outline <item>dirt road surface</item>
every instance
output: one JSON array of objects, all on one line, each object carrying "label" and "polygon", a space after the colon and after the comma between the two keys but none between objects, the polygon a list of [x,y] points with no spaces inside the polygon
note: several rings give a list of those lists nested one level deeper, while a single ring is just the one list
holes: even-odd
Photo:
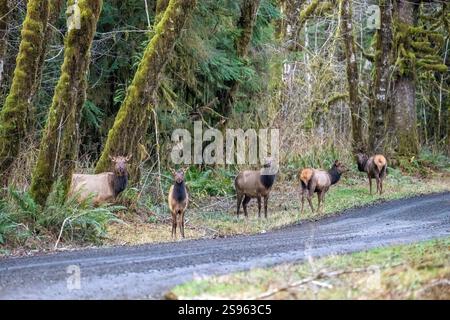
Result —
[{"label": "dirt road surface", "polygon": [[92,249],[21,258],[5,258],[0,260],[0,299],[132,299],[161,298],[164,293],[174,286],[199,276],[221,274],[284,263],[302,261],[309,257],[315,257],[353,252],[389,245],[409,243],[450,236],[450,192],[388,202],[369,207],[349,210],[339,215],[322,219],[314,222],[307,222],[262,234],[226,238],[185,241],[153,245]]}]

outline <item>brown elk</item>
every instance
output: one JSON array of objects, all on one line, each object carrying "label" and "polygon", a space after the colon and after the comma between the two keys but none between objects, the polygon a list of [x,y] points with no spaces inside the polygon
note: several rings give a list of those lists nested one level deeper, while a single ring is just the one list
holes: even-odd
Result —
[{"label": "brown elk", "polygon": [[382,194],[383,192],[383,181],[387,174],[387,160],[383,155],[379,154],[373,156],[369,158],[366,154],[358,153],[356,156],[357,165],[360,172],[364,172],[368,175],[369,183],[370,194],[372,194],[372,178],[376,178],[377,188],[377,193]]},{"label": "brown elk", "polygon": [[185,225],[184,216],[185,212],[188,206],[189,198],[187,190],[185,183],[184,176],[186,169],[184,170],[176,171],[172,171],[174,178],[174,184],[170,188],[168,198],[168,203],[172,216],[172,236],[175,240],[176,236],[176,229],[178,224],[182,238],[185,238],[184,231],[184,223]]},{"label": "brown elk", "polygon": [[254,171],[248,170],[239,173],[235,180],[235,187],[237,195],[237,216],[239,216],[241,202],[246,218],[248,216],[247,209],[247,205],[252,198],[256,198],[258,202],[258,217],[261,217],[261,197],[264,201],[264,214],[267,219],[267,211],[269,195],[276,178],[276,168],[272,158],[267,158],[262,169]]},{"label": "brown elk", "polygon": [[303,214],[304,208],[304,201],[305,193],[312,212],[314,212],[312,201],[312,197],[314,193],[318,193],[318,212],[320,212],[321,206],[322,203],[322,213],[323,211],[324,201],[326,192],[329,190],[330,186],[336,184],[340,180],[341,176],[344,172],[348,171],[346,167],[340,162],[336,160],[333,165],[331,169],[327,171],[317,169],[307,168],[303,169],[298,173],[298,177],[300,181],[301,193],[302,198],[301,209],[301,214]]},{"label": "brown elk", "polygon": [[131,158],[131,156],[126,157],[122,156],[117,156],[109,158],[114,164],[114,168],[113,172],[108,172],[97,174],[73,174],[69,191],[69,196],[76,195],[78,201],[80,202],[86,200],[89,196],[93,195],[93,201],[94,205],[97,205],[115,200],[118,195],[125,189],[128,183],[128,178],[127,163]]}]

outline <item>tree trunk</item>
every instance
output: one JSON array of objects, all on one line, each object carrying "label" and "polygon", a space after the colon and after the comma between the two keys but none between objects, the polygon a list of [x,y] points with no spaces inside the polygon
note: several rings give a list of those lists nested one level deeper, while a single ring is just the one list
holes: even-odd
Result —
[{"label": "tree trunk", "polygon": [[[80,116],[80,112],[85,101],[87,82],[87,76],[90,60],[90,51],[102,5],[102,0],[79,0],[78,4],[81,14],[81,28],[77,30],[75,26],[68,30],[65,41],[64,61],[62,66],[60,79],[55,90],[52,104],[49,110],[47,122],[40,145],[38,159],[33,174],[30,191],[34,199],[40,204],[44,204],[55,180],[62,175],[63,189],[67,192],[75,165],[75,160],[77,152],[77,132]],[[68,6],[74,4],[73,0],[68,0]]]},{"label": "tree trunk", "polygon": [[375,75],[373,85],[373,98],[370,110],[369,131],[369,145],[372,153],[383,153],[386,149],[386,135],[388,123],[389,99],[390,67],[392,64],[392,44],[393,40],[392,19],[392,0],[379,0],[380,10],[381,15],[380,18],[381,28],[376,32],[375,69]]},{"label": "tree trunk", "polygon": [[[58,18],[61,12],[63,0],[51,0],[50,3],[48,22],[46,26],[42,47],[38,61],[38,66],[36,70],[36,74],[35,79],[34,86],[31,93],[31,101],[33,101],[40,87],[42,78],[43,68],[48,47],[50,41],[55,32],[52,27],[56,24]],[[29,117],[34,117],[34,110],[30,110]]]},{"label": "tree trunk", "polygon": [[[407,61],[406,65],[407,70],[400,70],[400,74],[397,75],[394,84],[393,94],[394,100],[394,122],[397,142],[396,145],[396,152],[398,156],[413,156],[419,154],[419,146],[417,126],[417,119],[415,99],[416,90],[415,77],[415,61]],[[398,0],[395,12],[397,27],[398,32],[402,32],[416,25],[419,6],[419,1],[407,0]],[[398,52],[400,49],[409,50],[408,44],[401,43],[396,43]],[[401,57],[403,53],[397,52],[396,56]]]},{"label": "tree trunk", "polygon": [[[248,52],[253,33],[254,26],[256,21],[260,0],[243,0],[241,11],[241,15],[238,24],[240,31],[240,36],[236,39],[235,44],[236,51],[238,58],[243,59],[246,57]],[[219,101],[221,112],[223,116],[227,117],[232,114],[234,99],[239,87],[239,83],[237,80],[233,80],[226,83],[226,85],[229,89],[224,93]]]},{"label": "tree trunk", "polygon": [[356,57],[356,50],[353,32],[352,9],[350,0],[341,0],[341,31],[345,47],[345,51],[347,64],[347,76],[349,96],[349,104],[351,112],[352,126],[352,143],[354,153],[361,152],[365,152],[365,147],[362,129],[361,104],[361,100],[359,94],[359,75]]},{"label": "tree trunk", "polygon": [[7,51],[8,26],[9,16],[9,11],[8,0],[0,0],[0,89],[3,84],[3,75],[5,66],[5,62]]},{"label": "tree trunk", "polygon": [[39,67],[39,58],[41,54],[49,12],[49,4],[48,0],[29,0],[28,3],[26,16],[21,33],[22,39],[20,45],[10,92],[0,113],[0,173],[2,182],[5,183],[12,163],[17,156],[19,152],[20,143],[26,134],[27,126],[27,113],[30,107],[32,91],[35,85],[37,70]]},{"label": "tree trunk", "polygon": [[158,87],[158,79],[164,68],[172,52],[176,41],[180,35],[186,20],[195,7],[196,0],[170,0],[169,4],[161,20],[155,28],[155,33],[146,50],[131,85],[127,91],[127,95],[117,115],[113,126],[109,133],[104,149],[96,167],[96,173],[110,170],[110,163],[109,156],[120,155],[133,155],[132,162],[130,166],[130,175],[131,179],[136,180],[138,173],[139,157],[138,146],[142,141],[148,128],[150,115],[152,111],[150,103],[152,96]]},{"label": "tree trunk", "polygon": [[157,0],[156,2],[155,15],[155,20],[154,25],[156,28],[156,25],[160,22],[169,3],[169,0]]}]

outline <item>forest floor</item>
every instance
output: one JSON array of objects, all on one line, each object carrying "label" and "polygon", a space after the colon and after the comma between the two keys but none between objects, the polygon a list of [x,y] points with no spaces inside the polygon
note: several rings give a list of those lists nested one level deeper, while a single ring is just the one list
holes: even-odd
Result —
[{"label": "forest floor", "polygon": [[[268,213],[268,219],[258,218],[256,200],[252,200],[249,205],[249,218],[245,218],[241,209],[241,216],[236,216],[236,206],[234,194],[218,197],[212,197],[208,196],[198,197],[193,196],[186,215],[186,225],[185,229],[186,239],[221,238],[236,235],[259,234],[303,221],[319,219],[341,213],[347,209],[375,204],[390,200],[411,197],[415,195],[446,191],[450,191],[450,171],[436,172],[426,178],[420,178],[401,175],[399,171],[391,171],[385,181],[385,193],[381,195],[370,195],[366,179],[360,174],[350,173],[345,177],[327,193],[325,201],[325,209],[323,214],[312,213],[306,201],[304,214],[300,216],[300,202],[297,182],[280,180],[276,182],[274,189],[269,200]],[[59,243],[57,250],[53,249],[57,240],[54,235],[42,234],[30,237],[21,246],[0,246],[0,257],[11,256],[25,256],[58,251],[75,250],[81,248],[91,248],[101,246],[117,246],[172,242],[171,231],[171,216],[164,204],[158,207],[161,213],[155,214],[148,210],[137,214],[135,210],[123,211],[116,213],[121,222],[113,222],[108,226],[106,238],[101,243],[91,244],[63,241]],[[317,195],[313,200],[313,205],[317,208]]]},{"label": "forest floor", "polygon": [[374,249],[367,251],[344,255],[337,255],[321,258],[300,264],[286,264],[264,269],[254,269],[233,274],[194,280],[176,287],[172,290],[171,295],[175,295],[179,299],[445,299],[450,299],[450,238],[413,244]]},{"label": "forest floor", "polygon": [[[409,197],[416,195],[446,191],[450,191],[450,176],[448,172],[434,174],[428,178],[424,179],[395,175],[388,176],[385,181],[385,191],[383,195],[370,195],[367,180],[360,177],[345,178],[337,185],[332,187],[326,196],[324,214],[312,213],[306,201],[304,214],[300,216],[300,200],[297,184],[292,182],[280,182],[275,185],[269,200],[268,219],[263,218],[259,219],[257,212],[257,203],[254,198],[249,204],[249,218],[244,218],[242,208],[240,216],[236,217],[236,201],[234,195],[222,197],[209,197],[191,202],[190,207],[185,215],[186,219],[185,233],[187,239],[228,237],[226,236],[262,233],[306,220],[316,220],[331,215],[340,213],[348,209],[379,203],[385,201]],[[125,223],[115,223],[109,226],[106,244],[113,245],[132,245],[150,243],[168,242],[173,241],[171,237],[171,216],[167,211],[167,216],[159,221],[151,221],[147,215],[142,216],[126,214],[119,216]],[[313,203],[315,209],[317,206],[317,196],[314,196]]]}]

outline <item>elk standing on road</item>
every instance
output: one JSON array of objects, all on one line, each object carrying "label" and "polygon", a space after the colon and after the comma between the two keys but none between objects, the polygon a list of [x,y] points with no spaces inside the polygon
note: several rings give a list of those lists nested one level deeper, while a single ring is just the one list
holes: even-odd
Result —
[{"label": "elk standing on road", "polygon": [[272,158],[267,158],[262,169],[254,171],[248,170],[239,173],[235,180],[235,187],[237,195],[237,216],[239,216],[240,207],[242,202],[245,217],[248,217],[247,208],[248,203],[252,198],[256,198],[258,202],[258,217],[261,217],[261,197],[264,201],[264,210],[265,218],[267,218],[267,208],[269,195],[276,178],[276,166],[274,163]]},{"label": "elk standing on road", "polygon": [[70,196],[76,194],[79,202],[86,200],[90,195],[94,195],[93,201],[94,205],[114,201],[119,194],[124,191],[128,183],[128,178],[127,163],[131,158],[131,156],[126,157],[122,156],[117,156],[109,158],[114,164],[114,168],[113,172],[108,172],[97,174],[73,174],[72,176],[71,183],[68,195]]},{"label": "elk standing on road", "polygon": [[340,180],[342,173],[346,172],[347,168],[340,162],[336,160],[333,165],[331,169],[327,171],[309,168],[306,168],[300,171],[298,175],[301,185],[301,193],[302,199],[301,210],[301,214],[303,214],[304,208],[304,202],[305,192],[309,204],[311,208],[312,212],[314,212],[312,201],[312,197],[314,193],[318,193],[318,212],[320,212],[321,205],[322,203],[322,213],[323,209],[325,197],[325,193],[329,190],[330,186],[336,184]]},{"label": "elk standing on road", "polygon": [[184,215],[188,205],[188,194],[184,179],[184,175],[186,170],[181,170],[177,171],[172,171],[174,178],[174,184],[170,187],[168,199],[168,203],[172,216],[172,236],[175,240],[176,236],[176,229],[178,224],[182,238],[185,238],[184,231]]},{"label": "elk standing on road", "polygon": [[369,158],[366,154],[359,153],[356,156],[358,171],[367,173],[369,181],[370,194],[372,194],[372,178],[376,178],[377,188],[377,193],[382,194],[383,192],[383,181],[387,174],[387,160],[383,155],[379,154],[373,156]]}]

